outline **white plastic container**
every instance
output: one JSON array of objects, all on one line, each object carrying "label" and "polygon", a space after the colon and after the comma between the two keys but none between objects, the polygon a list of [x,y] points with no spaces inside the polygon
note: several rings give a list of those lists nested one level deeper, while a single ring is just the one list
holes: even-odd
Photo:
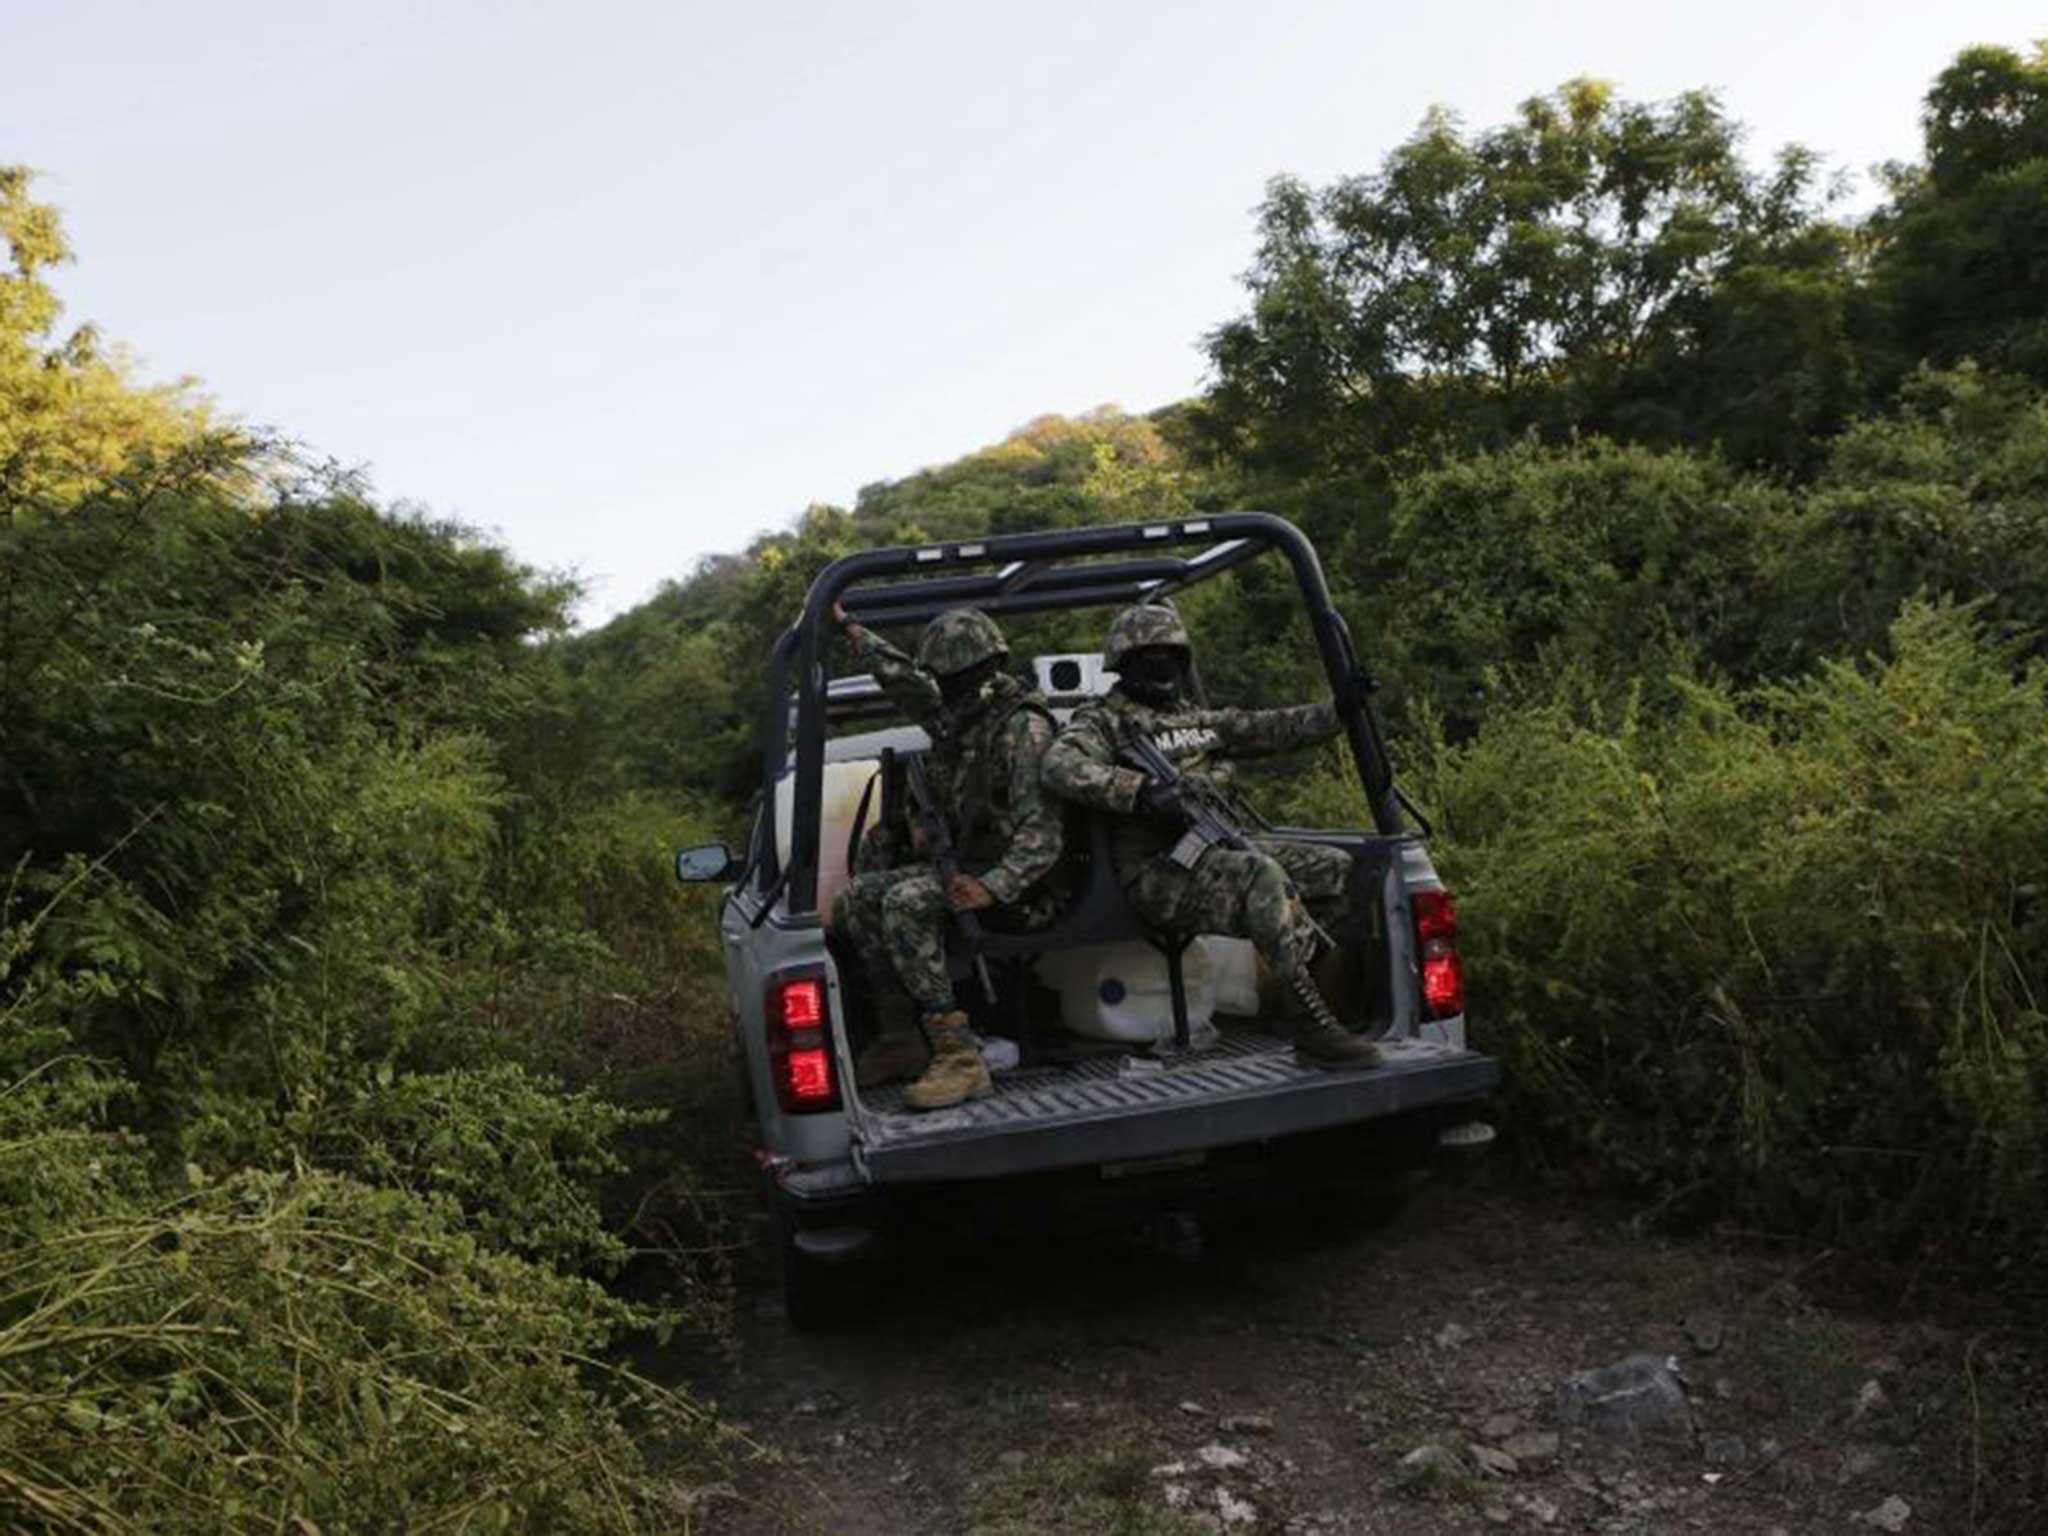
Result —
[{"label": "white plastic container", "polygon": [[[850,875],[847,860],[849,837],[863,797],[869,797],[868,828],[875,826],[880,814],[880,787],[868,796],[869,786],[878,773],[879,762],[869,759],[824,763],[820,791],[820,818],[816,902],[821,918],[829,924],[835,897]],[[775,809],[778,858],[786,863],[790,855],[792,802],[794,774],[787,774],[777,783]]]},{"label": "white plastic container", "polygon": [[1256,949],[1249,940],[1218,935],[1203,935],[1193,947],[1204,952],[1214,994],[1214,1012],[1226,1016],[1253,1018],[1259,1014],[1259,959]]},{"label": "white plastic container", "polygon": [[[1038,976],[1059,994],[1062,1024],[1070,1033],[1086,1038],[1141,1044],[1172,1041],[1174,1032],[1170,982],[1166,960],[1154,947],[1137,941],[1054,951],[1038,962]],[[1190,945],[1182,958],[1191,1043],[1201,1044],[1205,1036],[1213,1038],[1214,991],[1206,940]]]}]

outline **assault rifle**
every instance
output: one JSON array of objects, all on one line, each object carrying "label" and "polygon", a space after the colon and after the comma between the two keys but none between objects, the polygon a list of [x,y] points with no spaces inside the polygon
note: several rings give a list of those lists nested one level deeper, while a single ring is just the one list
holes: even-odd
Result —
[{"label": "assault rifle", "polygon": [[[1150,782],[1166,788],[1184,829],[1168,855],[1173,863],[1191,870],[1210,847],[1256,851],[1256,846],[1244,831],[1234,809],[1216,791],[1189,779],[1150,736],[1134,731],[1127,736],[1122,757],[1124,764],[1145,774]],[[1310,915],[1310,923],[1326,946],[1336,948],[1334,938]],[[1298,980],[1297,985],[1308,984],[1312,1008],[1327,1008],[1310,984]]]},{"label": "assault rifle", "polygon": [[996,1001],[995,989],[982,949],[983,938],[980,922],[974,912],[951,906],[951,883],[960,872],[958,856],[946,817],[931,789],[922,756],[910,756],[905,759],[905,782],[910,797],[912,814],[923,838],[925,858],[930,862],[959,933],[967,946],[984,996],[992,1006]]},{"label": "assault rifle", "polygon": [[1129,734],[1122,755],[1126,763],[1168,791],[1184,823],[1184,830],[1169,854],[1172,863],[1191,870],[1211,846],[1245,851],[1253,847],[1233,812],[1212,793],[1190,781],[1151,738],[1138,731]]},{"label": "assault rifle", "polygon": [[[1257,849],[1246,835],[1229,803],[1207,786],[1193,781],[1142,731],[1131,731],[1124,738],[1123,763],[1164,788],[1185,829],[1167,857],[1184,868],[1194,868],[1210,848]],[[1308,975],[1296,975],[1290,984],[1314,1013],[1335,1022],[1335,1018]],[[1329,949],[1338,945],[1304,904],[1303,914]]]}]

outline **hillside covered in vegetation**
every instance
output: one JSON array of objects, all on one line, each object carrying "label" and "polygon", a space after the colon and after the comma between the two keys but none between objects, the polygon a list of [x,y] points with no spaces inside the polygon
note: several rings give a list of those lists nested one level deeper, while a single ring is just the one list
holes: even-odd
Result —
[{"label": "hillside covered in vegetation", "polygon": [[[1244,310],[1209,332],[1210,388],[1152,415],[1045,416],[967,458],[865,491],[697,570],[594,634],[568,633],[569,587],[462,529],[395,513],[352,477],[216,417],[193,388],[144,388],[89,329],[64,330],[47,274],[70,253],[21,169],[0,179],[0,900],[0,1525],[37,1530],[639,1529],[687,1519],[680,1490],[719,1454],[712,1418],[619,1364],[636,1336],[721,1337],[731,1106],[708,901],[669,882],[668,850],[746,821],[762,656],[825,561],[860,546],[1258,505],[1297,519],[1320,549],[1463,907],[1475,1038],[1506,1065],[1499,1122],[1530,1163],[1693,1220],[1728,1216],[1852,1249],[1970,1269],[2025,1295],[2048,1229],[2048,639],[2048,54],[1980,48],[1943,68],[1925,100],[1923,158],[1888,170],[1875,212],[1838,219],[1820,159],[1798,148],[1758,167],[1711,96],[1647,104],[1573,81],[1483,132],[1433,116],[1375,169],[1320,187],[1276,179],[1259,210]],[[1254,567],[1190,600],[1207,686],[1224,700],[1308,694],[1315,685],[1291,593]],[[1355,821],[1356,787],[1334,755],[1262,786],[1275,810]],[[1048,620],[1040,639],[1088,643],[1079,621]]]},{"label": "hillside covered in vegetation", "polygon": [[[1978,48],[1943,70],[1925,101],[1925,160],[1886,169],[1884,204],[1856,223],[1833,220],[1819,158],[1794,147],[1758,170],[1710,96],[1647,105],[1574,81],[1484,133],[1432,116],[1376,170],[1318,188],[1279,178],[1261,208],[1246,310],[1209,333],[1213,388],[1150,416],[1043,417],[982,452],[824,507],[562,650],[624,784],[714,786],[739,817],[757,678],[728,658],[761,653],[824,561],[858,546],[1257,505],[1292,516],[1313,534],[1362,651],[1380,675],[1409,790],[1438,821],[1473,943],[1474,1027],[1508,1060],[1510,1133],[1561,1164],[1854,1243],[2033,1244],[2044,1192],[2043,879],[2048,852],[2040,617],[2048,608],[2048,57]],[[1202,666],[1212,693],[1242,700],[1315,686],[1289,593],[1253,572],[1193,599]],[[1269,787],[1300,814],[1358,821],[1362,810],[1335,758]]]}]

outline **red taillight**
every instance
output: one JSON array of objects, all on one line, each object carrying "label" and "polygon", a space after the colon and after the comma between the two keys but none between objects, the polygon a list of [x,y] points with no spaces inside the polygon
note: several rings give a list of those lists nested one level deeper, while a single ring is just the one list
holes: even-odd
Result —
[{"label": "red taillight", "polygon": [[779,990],[779,1015],[782,1026],[788,1030],[822,1027],[824,1018],[823,982],[817,978],[800,978],[782,983]]},{"label": "red taillight", "polygon": [[1441,1019],[1463,1014],[1464,1006],[1462,963],[1455,947],[1457,920],[1456,907],[1447,891],[1437,889],[1411,892],[1411,904],[1419,956],[1423,997],[1429,1017]]},{"label": "red taillight", "polygon": [[818,975],[800,975],[770,982],[767,1009],[770,1071],[777,1097],[785,1112],[804,1113],[838,1108],[839,1100],[829,1035],[824,980]]},{"label": "red taillight", "polygon": [[1425,1001],[1433,1018],[1449,1018],[1464,1012],[1464,988],[1461,959],[1453,952],[1445,955],[1424,958],[1422,965],[1422,982]]},{"label": "red taillight", "polygon": [[836,1097],[828,1051],[816,1047],[791,1051],[785,1059],[784,1074],[790,1097],[797,1105],[809,1107],[830,1104]]},{"label": "red taillight", "polygon": [[1417,891],[1410,895],[1417,937],[1425,944],[1435,939],[1453,943],[1457,930],[1457,917],[1455,905],[1449,893],[1441,889]]}]

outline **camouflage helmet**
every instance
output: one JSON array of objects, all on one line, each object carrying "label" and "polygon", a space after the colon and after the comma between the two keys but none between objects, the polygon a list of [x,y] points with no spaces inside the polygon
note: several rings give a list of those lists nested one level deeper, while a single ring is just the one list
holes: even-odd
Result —
[{"label": "camouflage helmet", "polygon": [[1147,647],[1171,646],[1187,652],[1191,649],[1189,635],[1177,612],[1167,603],[1136,605],[1120,612],[1111,622],[1105,640],[1103,666],[1115,672],[1128,652]]},{"label": "camouflage helmet", "polygon": [[1008,656],[1008,642],[995,622],[978,609],[963,607],[940,613],[929,622],[919,640],[916,663],[927,672],[943,677],[963,671],[993,657]]}]

